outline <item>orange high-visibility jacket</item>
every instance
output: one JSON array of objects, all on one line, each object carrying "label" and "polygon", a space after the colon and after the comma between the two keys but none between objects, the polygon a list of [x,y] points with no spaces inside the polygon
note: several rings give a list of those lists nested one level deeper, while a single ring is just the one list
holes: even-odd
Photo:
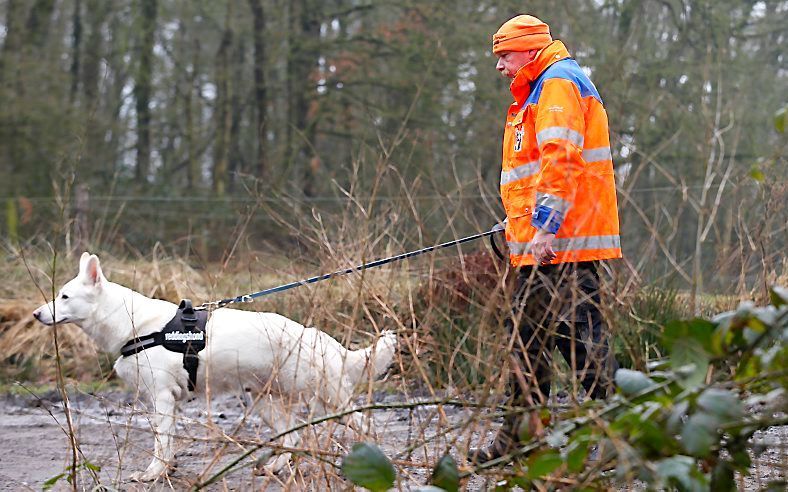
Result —
[{"label": "orange high-visibility jacket", "polygon": [[535,261],[530,252],[530,243],[538,227],[557,234],[552,246],[558,256],[550,263],[560,263],[599,260],[622,257],[614,175],[609,139],[607,115],[597,90],[560,41],[554,41],[538,53],[536,58],[518,71],[510,86],[515,102],[509,107],[503,142],[503,156],[500,186],[502,201],[508,217],[506,233],[512,266],[534,265]]}]

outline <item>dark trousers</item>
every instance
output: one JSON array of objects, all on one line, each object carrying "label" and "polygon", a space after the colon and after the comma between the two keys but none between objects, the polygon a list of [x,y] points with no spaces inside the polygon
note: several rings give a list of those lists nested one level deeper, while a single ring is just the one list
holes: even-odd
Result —
[{"label": "dark trousers", "polygon": [[608,334],[600,312],[599,280],[596,261],[532,267],[524,267],[519,270],[513,299],[511,316],[505,321],[514,338],[515,363],[510,380],[509,391],[515,405],[545,404],[549,396],[552,377],[552,354],[556,346],[573,372],[573,377],[581,383],[588,395],[595,399],[604,398],[611,386]]}]

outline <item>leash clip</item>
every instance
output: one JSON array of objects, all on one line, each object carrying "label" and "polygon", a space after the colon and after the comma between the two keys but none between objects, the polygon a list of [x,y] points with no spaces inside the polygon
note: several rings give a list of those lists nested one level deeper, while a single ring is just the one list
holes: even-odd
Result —
[{"label": "leash clip", "polygon": [[208,302],[205,302],[198,306],[193,308],[195,312],[196,311],[203,311],[207,310],[211,311],[220,307],[219,305],[220,301],[212,301]]}]

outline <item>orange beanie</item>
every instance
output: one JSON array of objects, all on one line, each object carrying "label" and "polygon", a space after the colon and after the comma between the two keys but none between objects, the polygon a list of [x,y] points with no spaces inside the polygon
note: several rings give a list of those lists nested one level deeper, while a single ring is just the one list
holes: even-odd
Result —
[{"label": "orange beanie", "polygon": [[527,15],[519,15],[505,22],[493,36],[493,51],[496,55],[502,52],[519,51],[526,51],[536,49],[541,49],[550,44],[553,40],[550,34],[549,26],[539,19],[533,16]]}]

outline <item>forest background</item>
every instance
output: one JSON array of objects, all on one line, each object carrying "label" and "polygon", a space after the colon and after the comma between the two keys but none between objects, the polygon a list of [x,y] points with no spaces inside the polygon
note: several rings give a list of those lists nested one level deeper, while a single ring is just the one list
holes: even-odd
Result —
[{"label": "forest background", "polygon": [[[0,0],[0,194],[5,211],[3,247],[12,252],[24,244],[64,245],[68,249],[92,248],[145,256],[156,244],[179,256],[197,255],[202,261],[227,260],[228,251],[297,251],[310,259],[304,229],[345,216],[349,207],[364,211],[357,228],[389,226],[396,248],[431,244],[487,228],[503,214],[497,196],[503,116],[511,97],[490,50],[491,33],[510,16],[527,10],[545,20],[595,82],[609,112],[614,160],[618,174],[623,247],[632,271],[680,287],[742,292],[765,287],[765,275],[782,272],[786,242],[785,117],[786,86],[785,27],[788,23],[787,1],[722,0],[470,2],[263,0],[162,1],[158,0]],[[347,240],[348,229],[322,225],[328,243]],[[355,238],[375,232],[355,230]]]},{"label": "forest background", "polygon": [[[0,0],[0,202],[5,210],[0,224],[6,282],[0,297],[16,301],[2,323],[28,331],[6,351],[7,377],[51,375],[51,347],[29,339],[40,331],[26,329],[30,305],[50,296],[73,272],[72,262],[57,259],[87,250],[101,253],[111,277],[152,297],[200,302],[235,296],[488,230],[503,214],[498,195],[502,126],[511,95],[490,48],[491,35],[503,21],[524,10],[544,18],[596,84],[609,114],[625,258],[605,267],[609,325],[614,327],[625,365],[644,367],[647,360],[665,354],[655,341],[665,321],[691,315],[711,315],[744,300],[767,301],[769,286],[786,284],[787,197],[786,134],[788,91],[785,49],[788,1],[701,1],[434,2],[217,0],[184,2],[153,0]],[[436,348],[428,379],[477,379],[487,335],[477,327],[501,317],[507,271],[478,244],[413,259],[403,264],[283,296],[270,296],[259,309],[278,311],[310,325],[333,327],[349,343],[357,327],[412,329],[429,326],[437,346],[462,344],[467,365]],[[477,308],[458,312],[456,298]]]},{"label": "forest background", "polygon": [[[62,394],[93,394],[86,381],[112,382],[112,355],[96,353],[94,345],[73,325],[54,331],[34,323],[29,313],[75,273],[76,256],[85,250],[100,253],[108,277],[148,295],[176,302],[187,296],[198,303],[233,296],[488,230],[503,214],[498,193],[503,122],[510,99],[507,81],[496,72],[490,37],[504,21],[519,13],[532,13],[547,22],[598,87],[609,117],[625,258],[604,268],[605,311],[621,366],[646,371],[651,362],[673,354],[678,370],[691,354],[705,384],[728,384],[730,365],[713,368],[706,350],[677,350],[674,338],[693,342],[693,330],[664,329],[672,320],[733,309],[742,299],[767,304],[770,286],[787,285],[788,189],[786,154],[788,117],[787,1],[719,0],[414,1],[348,0],[0,0],[0,249],[4,282],[0,287],[0,385],[16,381],[57,382]],[[385,390],[410,402],[418,391],[455,396],[499,395],[506,339],[500,319],[506,302],[505,267],[477,243],[271,297],[251,307],[280,313],[330,332],[346,344],[361,344],[382,329],[397,329],[401,348]],[[688,445],[673,432],[657,458],[644,451],[642,470]],[[420,437],[431,458],[418,466],[428,468],[456,441]],[[764,470],[787,470],[788,457],[783,446]],[[687,463],[680,473],[665,473],[665,483],[691,475]],[[655,418],[650,410],[631,427],[636,431]],[[631,480],[632,456],[625,455],[623,476]],[[758,423],[783,433],[784,421]],[[772,379],[785,387],[784,364]],[[709,449],[683,451],[706,460]],[[738,397],[767,389],[743,386]],[[367,395],[372,402],[380,387],[370,382]],[[572,383],[562,375],[555,383],[566,391]],[[747,460],[736,464],[737,474],[750,468]],[[724,463],[725,476],[733,476],[734,465]]]}]

